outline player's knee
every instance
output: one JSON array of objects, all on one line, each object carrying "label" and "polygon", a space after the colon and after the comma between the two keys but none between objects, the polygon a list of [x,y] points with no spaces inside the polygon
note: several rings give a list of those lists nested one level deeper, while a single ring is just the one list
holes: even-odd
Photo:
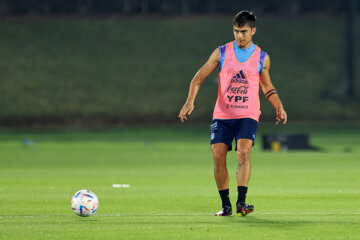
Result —
[{"label": "player's knee", "polygon": [[250,149],[246,148],[238,148],[237,151],[237,157],[239,161],[239,163],[243,164],[247,164],[250,163]]},{"label": "player's knee", "polygon": [[226,156],[220,152],[214,151],[213,153],[214,163],[216,167],[220,167],[226,164]]}]

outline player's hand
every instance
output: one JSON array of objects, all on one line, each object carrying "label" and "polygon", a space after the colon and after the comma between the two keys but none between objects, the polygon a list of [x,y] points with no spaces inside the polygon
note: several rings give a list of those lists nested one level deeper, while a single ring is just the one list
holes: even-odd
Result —
[{"label": "player's hand", "polygon": [[178,117],[180,118],[181,122],[184,122],[184,120],[187,120],[187,115],[191,115],[192,112],[194,108],[194,104],[186,102],[182,108],[180,112]]},{"label": "player's hand", "polygon": [[277,125],[282,121],[283,121],[283,125],[286,124],[287,120],[287,114],[282,106],[276,110],[276,125]]}]

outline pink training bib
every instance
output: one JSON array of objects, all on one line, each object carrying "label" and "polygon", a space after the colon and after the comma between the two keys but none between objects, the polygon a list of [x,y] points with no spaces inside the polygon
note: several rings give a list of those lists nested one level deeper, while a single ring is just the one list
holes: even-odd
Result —
[{"label": "pink training bib", "polygon": [[225,57],[222,69],[219,75],[219,81],[218,96],[213,114],[213,119],[227,119],[250,118],[259,121],[259,117],[261,113],[260,109],[259,90],[259,65],[260,49],[257,45],[254,52],[246,62],[242,63],[237,60],[234,50],[233,42],[226,43],[226,50]]}]

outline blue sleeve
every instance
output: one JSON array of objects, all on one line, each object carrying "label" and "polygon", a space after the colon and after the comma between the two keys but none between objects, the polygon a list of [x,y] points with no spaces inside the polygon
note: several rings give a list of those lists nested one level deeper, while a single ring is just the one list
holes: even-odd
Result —
[{"label": "blue sleeve", "polygon": [[226,45],[226,44],[219,47],[220,51],[219,67],[219,71],[223,70],[222,69],[225,57],[226,49]]},{"label": "blue sleeve", "polygon": [[260,74],[263,68],[265,58],[266,54],[266,52],[262,50],[260,52],[259,65],[259,69],[258,67],[259,71],[259,75]]}]

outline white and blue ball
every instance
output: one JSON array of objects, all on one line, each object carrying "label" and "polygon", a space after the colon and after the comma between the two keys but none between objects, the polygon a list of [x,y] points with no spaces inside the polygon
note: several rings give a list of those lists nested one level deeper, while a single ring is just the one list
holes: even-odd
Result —
[{"label": "white and blue ball", "polygon": [[99,204],[98,198],[97,197],[94,193],[89,190],[80,190],[76,192],[72,198],[71,203],[72,210],[78,215],[82,217],[87,217],[92,215],[97,211]]}]

